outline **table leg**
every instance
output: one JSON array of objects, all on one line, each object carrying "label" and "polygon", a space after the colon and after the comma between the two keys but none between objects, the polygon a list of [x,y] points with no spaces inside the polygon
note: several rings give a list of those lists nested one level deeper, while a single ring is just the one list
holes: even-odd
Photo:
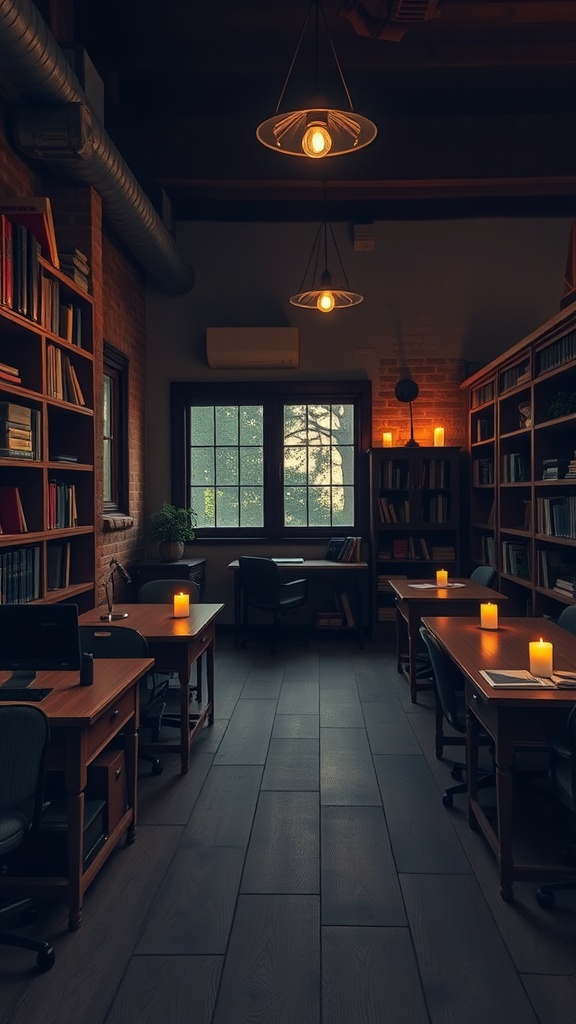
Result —
[{"label": "table leg", "polygon": [[128,805],[132,808],[132,820],[127,830],[126,841],[127,845],[131,845],[135,840],[136,836],[137,814],[137,781],[138,759],[138,721],[136,713],[126,726],[124,732],[124,749],[125,755]]},{"label": "table leg", "polygon": [[501,896],[507,903],[513,899],[513,883],[514,873],[512,847],[513,782],[513,761],[514,749],[512,744],[507,742],[503,737],[497,737],[494,755],[496,766],[496,791],[498,850],[497,854]]},{"label": "table leg", "polygon": [[241,619],[241,594],[240,573],[239,569],[234,572],[234,625],[235,647],[239,647],[240,643]]},{"label": "table leg", "polygon": [[415,615],[409,608],[407,624],[408,628],[408,675],[410,687],[410,695],[412,703],[416,703],[418,690],[417,681],[417,673],[418,633],[418,629],[420,621],[420,614]]},{"label": "table leg", "polygon": [[181,762],[181,773],[186,774],[189,768],[190,748],[190,696],[189,683],[191,668],[189,653],[189,645],[181,647],[180,663],[178,672],[180,687],[180,740]]},{"label": "table leg", "polygon": [[74,792],[68,790],[67,795],[68,836],[68,896],[69,930],[76,930],[80,927],[82,916],[83,897],[82,888],[83,860],[84,791],[82,789]]},{"label": "table leg", "polygon": [[477,830],[478,824],[472,808],[472,802],[477,799],[478,788],[477,784],[478,772],[479,723],[468,707],[466,719],[466,774],[468,786],[468,821],[469,825],[473,830]]},{"label": "table leg", "polygon": [[210,708],[208,720],[208,724],[212,725],[214,722],[214,643],[212,642],[206,650],[205,652],[207,664],[207,697]]}]

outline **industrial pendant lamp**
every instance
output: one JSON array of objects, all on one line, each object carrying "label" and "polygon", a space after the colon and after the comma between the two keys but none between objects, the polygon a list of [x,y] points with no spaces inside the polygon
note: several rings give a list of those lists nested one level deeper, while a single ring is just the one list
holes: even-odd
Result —
[{"label": "industrial pendant lamp", "polygon": [[[329,313],[334,309],[351,307],[363,301],[363,296],[351,291],[331,224],[326,219],[326,194],[324,190],[324,219],[319,226],[298,292],[290,298],[290,303],[300,308],[317,309],[324,313]],[[341,276],[336,285],[328,266],[329,252],[334,264],[337,263]],[[323,268],[320,272],[321,260],[323,261]]]},{"label": "industrial pendant lamp", "polygon": [[[341,155],[362,149],[373,141],[377,133],[377,129],[373,122],[354,111],[350,95],[336,52],[320,0],[311,0],[292,61],[276,107],[276,113],[258,126],[256,133],[258,140],[265,146],[280,153],[316,159]],[[283,113],[279,112],[313,10],[315,14],[315,68],[316,72],[315,97],[307,108]],[[348,104],[349,109],[343,111],[323,104],[319,96],[318,63],[319,25],[320,15],[326,32],[330,48]]]}]

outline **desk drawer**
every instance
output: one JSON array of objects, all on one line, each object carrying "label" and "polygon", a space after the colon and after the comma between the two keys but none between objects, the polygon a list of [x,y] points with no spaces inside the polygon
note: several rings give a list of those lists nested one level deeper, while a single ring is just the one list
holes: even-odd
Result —
[{"label": "desk drawer", "polygon": [[190,645],[190,656],[191,660],[197,659],[210,645],[214,641],[215,625],[216,624],[212,623],[203,630],[201,632]]},{"label": "desk drawer", "polygon": [[113,736],[117,734],[135,712],[135,704],[138,694],[138,689],[134,688],[116,701],[104,711],[100,718],[95,722],[89,732],[88,739],[88,760],[101,751]]}]

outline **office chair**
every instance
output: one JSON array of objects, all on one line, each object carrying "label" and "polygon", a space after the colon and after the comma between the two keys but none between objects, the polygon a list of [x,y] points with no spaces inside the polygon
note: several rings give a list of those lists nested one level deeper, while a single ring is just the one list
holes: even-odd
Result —
[{"label": "office chair", "polygon": [[[48,718],[40,709],[29,704],[0,705],[0,858],[17,850],[38,829],[42,812],[49,730]],[[55,952],[50,943],[44,940],[30,938],[2,929],[0,933],[0,943],[37,952],[36,965],[44,973],[55,964]],[[29,923],[36,918],[36,912],[31,899],[24,899],[0,909],[0,924],[19,916]]]},{"label": "office chair", "polygon": [[[136,630],[128,627],[111,625],[104,623],[100,625],[79,625],[81,651],[93,654],[93,658],[145,658],[149,656],[148,644],[145,638]],[[165,692],[169,683],[158,684],[152,673],[148,673],[140,682],[139,694],[140,698],[140,727],[150,727],[153,742],[158,739],[165,705]],[[163,767],[160,761],[152,754],[139,751],[138,756],[151,764],[153,774],[158,775],[162,773]]]},{"label": "office chair", "polygon": [[[565,724],[557,727],[557,733],[549,738],[550,768],[549,776],[552,789],[555,795],[565,807],[572,825],[576,827],[576,704],[572,709]],[[537,903],[545,909],[553,909],[555,902],[554,892],[561,890],[576,890],[576,877],[568,879],[541,884],[536,893]],[[576,852],[571,847],[569,853],[571,860]],[[570,611],[576,610],[575,605]]]},{"label": "office chair", "polygon": [[565,608],[558,617],[557,624],[571,633],[576,634],[576,604]]},{"label": "office chair", "polygon": [[[281,571],[276,563],[270,558],[247,556],[240,556],[239,561],[240,585],[243,596],[242,607],[242,648],[247,641],[246,630],[248,622],[248,606],[272,614],[272,630],[271,653],[276,654],[280,616],[301,607],[308,600],[308,580],[300,579],[282,582]],[[306,635],[305,643],[309,642]]]},{"label": "office chair", "polygon": [[496,571],[492,566],[486,565],[480,565],[471,573],[469,579],[474,582],[487,587],[493,588],[496,581]]},{"label": "office chair", "polygon": [[[191,605],[200,602],[200,586],[195,580],[156,579],[143,583],[140,587],[137,594],[137,602],[148,604],[172,604],[174,595],[181,593],[188,594]],[[191,685],[190,690],[196,692],[196,701],[200,702],[202,698],[202,692],[203,656],[197,659],[197,669],[196,686]],[[166,716],[163,723],[172,726],[180,723],[175,721],[176,716]],[[168,682],[170,673],[154,673],[159,680],[163,675]]]},{"label": "office chair", "polygon": [[[465,745],[466,725],[466,712],[464,682],[462,674],[427,628],[423,624],[420,628],[420,634],[426,646],[432,667],[436,704],[435,733],[435,754],[438,759],[442,759],[444,746],[451,745]],[[460,783],[445,790],[442,800],[445,807],[452,807],[454,794],[467,792],[467,783]],[[477,784],[480,789],[493,784],[493,772],[480,773]],[[451,767],[451,776],[459,780],[466,769],[466,764],[462,762],[454,762]],[[444,718],[459,735],[457,736],[444,735],[443,728]],[[486,745],[489,741],[488,736],[480,738],[480,742]]]}]

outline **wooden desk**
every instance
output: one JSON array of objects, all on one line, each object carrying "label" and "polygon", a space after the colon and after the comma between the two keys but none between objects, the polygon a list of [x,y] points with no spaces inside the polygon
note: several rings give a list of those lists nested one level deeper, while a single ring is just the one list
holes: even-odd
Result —
[{"label": "wooden desk", "polygon": [[[94,662],[94,684],[87,687],[79,687],[79,673],[39,672],[31,687],[52,687],[53,691],[37,705],[49,717],[50,729],[47,767],[63,773],[67,802],[68,876],[55,878],[0,877],[0,894],[7,892],[25,895],[36,894],[42,897],[52,897],[67,891],[70,930],[80,927],[84,893],[122,836],[127,831],[127,843],[134,842],[137,816],[138,681],[154,665],[153,658],[144,659],[98,660]],[[105,843],[85,870],[83,864],[84,791],[86,787],[88,766],[122,730],[124,737],[128,808],[107,837]],[[0,681],[5,682],[9,674],[1,672]]]},{"label": "wooden desk", "polygon": [[419,628],[422,617],[430,615],[444,615],[457,616],[477,614],[479,621],[480,603],[489,602],[499,605],[507,600],[505,596],[493,590],[468,579],[453,579],[450,583],[464,583],[463,587],[438,588],[427,590],[415,589],[411,584],[432,583],[431,579],[390,579],[390,585],[396,596],[396,645],[398,670],[409,680],[411,700],[415,704],[419,691],[433,689],[433,684],[429,681],[417,680],[417,655],[422,646],[419,634]]},{"label": "wooden desk", "polygon": [[[214,720],[214,663],[215,621],[224,604],[192,604],[188,618],[175,618],[170,604],[122,604],[113,606],[116,612],[128,612],[127,618],[115,621],[112,625],[129,627],[137,630],[146,638],[157,669],[171,671],[177,670],[180,684],[180,716],[181,720],[180,739],[176,741],[161,741],[141,744],[141,751],[168,752],[179,748],[181,757],[181,770],[183,774],[188,771],[191,744],[204,724],[212,724]],[[191,714],[189,702],[189,681],[192,666],[205,650],[207,661],[207,703],[199,714]],[[107,625],[99,618],[108,611],[105,605],[80,615],[79,621],[81,625]]]},{"label": "wooden desk", "polygon": [[[279,563],[279,567],[283,575],[293,579],[308,578],[312,583],[316,582],[329,583],[334,589],[338,587],[344,589],[351,585],[354,592],[356,625],[355,630],[359,645],[363,647],[364,631],[364,592],[368,567],[367,562],[342,562],[320,559],[318,560],[305,560],[300,563]],[[235,646],[239,647],[242,618],[242,593],[238,560],[233,560],[227,567],[234,572],[234,612]]]},{"label": "wooden desk", "polygon": [[[559,670],[573,670],[576,662],[576,637],[568,631],[542,618],[504,618],[498,631],[481,630],[477,618],[426,617],[423,621],[464,675],[467,707],[467,758],[469,786],[469,819],[471,826],[480,828],[497,857],[501,896],[508,902],[513,896],[512,884],[514,879],[544,880],[565,873],[574,874],[574,866],[514,863],[512,848],[513,774],[514,749],[519,745],[541,747],[545,745],[550,711],[572,708],[576,699],[576,689],[522,690],[493,689],[480,674],[479,669],[528,668],[528,643],[541,637],[554,644],[554,667]],[[482,728],[493,740],[496,769],[496,827],[488,818],[479,802],[477,789],[478,737]]]}]

